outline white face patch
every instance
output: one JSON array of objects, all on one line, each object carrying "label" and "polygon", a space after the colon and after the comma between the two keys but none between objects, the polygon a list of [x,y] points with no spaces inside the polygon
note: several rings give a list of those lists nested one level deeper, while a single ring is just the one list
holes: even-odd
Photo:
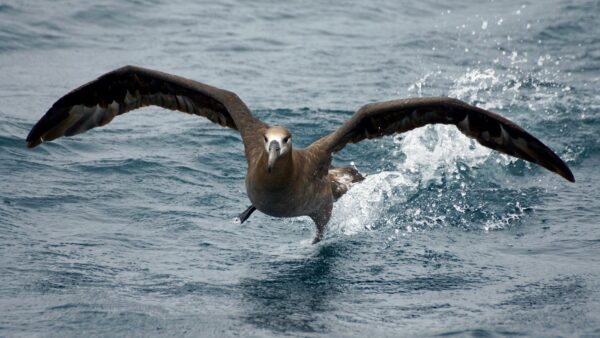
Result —
[{"label": "white face patch", "polygon": [[280,156],[292,150],[292,138],[290,132],[286,129],[282,127],[275,126],[268,129],[264,136],[264,142],[265,150],[269,153],[269,147],[272,141],[276,141],[280,148]]}]

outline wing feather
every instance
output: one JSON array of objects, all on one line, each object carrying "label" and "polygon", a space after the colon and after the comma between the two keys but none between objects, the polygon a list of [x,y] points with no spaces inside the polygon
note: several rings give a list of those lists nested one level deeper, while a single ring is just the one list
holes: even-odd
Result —
[{"label": "wing feather", "polygon": [[72,91],[60,98],[34,126],[27,137],[28,147],[32,148],[44,142],[63,136],[72,136],[109,123],[114,117],[138,108],[153,105],[205,117],[214,123],[237,130],[241,133],[247,151],[253,147],[262,147],[260,131],[266,128],[266,124],[253,117],[246,105],[234,93],[170,74],[134,66],[125,66],[104,75]]},{"label": "wing feather", "polygon": [[329,135],[315,142],[311,146],[327,156],[340,150],[348,143],[356,143],[366,139],[370,139],[404,132],[430,124],[453,124],[465,135],[476,140],[483,145],[503,153],[523,159],[539,165],[562,176],[569,181],[574,182],[574,176],[566,164],[550,149],[539,140],[511,121],[499,115],[471,105],[456,99],[441,97],[432,97],[428,98],[415,98],[368,104],[359,109],[354,115],[339,128]]}]

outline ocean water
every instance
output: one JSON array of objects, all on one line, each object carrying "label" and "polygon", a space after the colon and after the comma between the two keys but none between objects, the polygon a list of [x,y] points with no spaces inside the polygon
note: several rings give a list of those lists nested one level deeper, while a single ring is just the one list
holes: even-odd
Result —
[{"label": "ocean water", "polygon": [[[4,1],[0,1],[0,324],[0,336],[240,336],[244,337],[491,336],[600,336],[600,122],[600,3],[596,1],[395,1],[391,0],[308,3],[301,1],[169,1],[163,0],[95,1]],[[349,146],[336,156],[336,165],[353,164],[368,177],[337,202],[324,242],[310,246],[315,227],[308,218],[275,219],[256,212],[246,224],[238,225],[233,219],[249,205],[244,188],[245,163],[239,135],[201,118],[151,107],[123,115],[104,127],[27,150],[25,135],[53,102],[71,89],[128,63],[173,73],[236,92],[263,121],[290,127],[300,148],[334,130],[364,103],[414,96],[452,96],[497,112],[525,127],[556,151],[572,169],[578,182],[572,184],[536,166],[498,154],[471,141],[451,127],[431,126],[400,135]]]}]

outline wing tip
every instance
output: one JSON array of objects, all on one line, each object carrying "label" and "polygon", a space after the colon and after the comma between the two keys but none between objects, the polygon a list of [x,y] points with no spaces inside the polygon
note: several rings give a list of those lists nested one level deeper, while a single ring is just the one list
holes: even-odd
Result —
[{"label": "wing tip", "polygon": [[33,129],[32,132],[27,136],[26,140],[27,144],[27,148],[31,149],[39,145],[44,142],[44,139],[40,136],[34,136],[33,133]]},{"label": "wing tip", "polygon": [[27,148],[31,149],[34,148],[42,143],[43,141],[39,140],[41,139],[37,139],[35,140],[27,141]]},{"label": "wing tip", "polygon": [[572,172],[565,162],[561,159],[557,155],[553,153],[555,156],[555,161],[554,161],[549,165],[544,165],[544,168],[545,167],[551,171],[554,172],[570,182],[574,183],[575,182],[575,178]]},{"label": "wing tip", "polygon": [[564,178],[570,182],[575,183],[575,181],[576,181],[574,176],[570,169],[567,167],[565,171],[563,171],[559,172],[559,176],[560,175]]},{"label": "wing tip", "polygon": [[39,141],[29,141],[27,144],[27,148],[31,149],[36,147],[37,146],[43,142]]}]

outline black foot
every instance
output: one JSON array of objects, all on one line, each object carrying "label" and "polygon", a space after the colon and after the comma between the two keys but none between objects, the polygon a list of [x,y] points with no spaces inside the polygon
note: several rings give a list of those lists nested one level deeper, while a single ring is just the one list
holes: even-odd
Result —
[{"label": "black foot", "polygon": [[241,213],[238,217],[240,221],[240,224],[243,224],[250,216],[256,209],[255,207],[251,205],[245,211]]}]

